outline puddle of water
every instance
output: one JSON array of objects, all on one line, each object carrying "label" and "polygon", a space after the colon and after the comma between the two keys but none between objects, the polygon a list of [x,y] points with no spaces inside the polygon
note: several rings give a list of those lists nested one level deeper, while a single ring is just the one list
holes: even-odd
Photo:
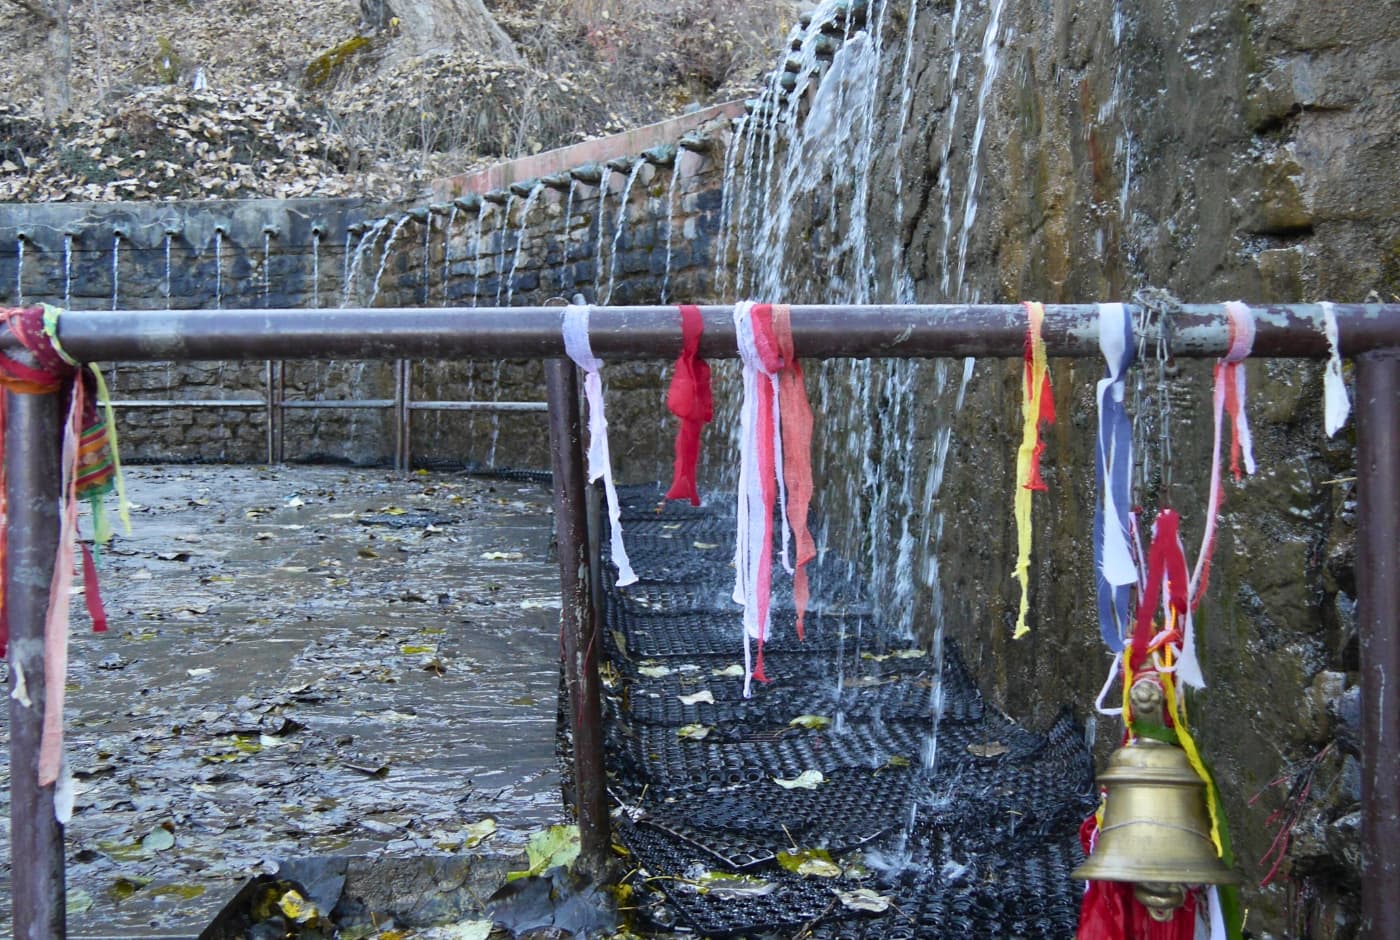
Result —
[{"label": "puddle of water", "polygon": [[[557,567],[550,550],[549,491],[536,484],[331,468],[178,467],[129,469],[134,531],[105,554],[102,582],[112,630],[96,637],[75,617],[68,713],[68,754],[78,780],[77,810],[67,832],[70,936],[192,934],[267,860],[321,854],[402,856],[462,852],[468,825],[492,816],[499,830],[482,849],[517,852],[530,832],[563,820],[554,750],[558,673]],[[9,921],[8,712],[0,711],[0,923]],[[159,835],[140,845],[158,827],[174,835],[173,847]]]}]

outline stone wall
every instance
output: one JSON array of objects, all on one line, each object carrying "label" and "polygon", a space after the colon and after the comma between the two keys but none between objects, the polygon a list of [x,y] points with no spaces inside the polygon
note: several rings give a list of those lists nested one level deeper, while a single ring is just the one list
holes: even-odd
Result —
[{"label": "stone wall", "polygon": [[[633,304],[709,297],[712,245],[719,222],[724,118],[702,131],[691,128],[683,147],[665,146],[552,177],[412,208],[388,209],[348,200],[0,206],[0,304],[41,301],[83,309],[260,307],[541,305],[553,297],[583,294],[590,302]],[[393,459],[393,410],[286,408],[275,434],[268,431],[268,394],[292,401],[394,398],[394,364],[381,362],[118,364],[110,370],[115,399],[224,399],[249,403],[227,408],[120,408],[120,436],[129,459],[263,461],[279,450],[285,459],[384,463]],[[412,413],[412,455],[421,463],[548,467],[546,423],[542,413],[501,414],[424,409]],[[543,372],[540,363],[428,362],[410,363],[414,401],[543,401]],[[638,363],[613,369],[609,382],[620,412],[653,413],[664,396],[659,368]],[[653,478],[666,439],[662,420],[655,433],[618,448],[618,466]]]},{"label": "stone wall", "polygon": [[[753,259],[743,281],[731,267],[732,294],[778,284],[778,300],[1127,301],[1138,287],[1163,287],[1185,301],[1357,301],[1400,294],[1400,179],[1392,169],[1400,131],[1395,62],[1400,10],[1387,2],[1130,4],[1108,0],[960,0],[951,4],[893,3],[867,27],[881,56],[868,170],[845,149],[825,156],[818,136],[842,140],[855,114],[835,107],[781,139],[774,159],[763,141],[739,159],[762,215],[791,220],[781,246],[763,243],[773,230],[739,219],[740,251]],[[1097,632],[1089,535],[1094,493],[1094,388],[1103,364],[1082,360],[1053,363],[1058,423],[1046,433],[1048,494],[1035,496],[1031,636],[1011,640],[1018,599],[1011,505],[1021,390],[1019,362],[978,361],[959,411],[961,363],[833,364],[809,372],[819,408],[819,507],[842,551],[869,552],[862,573],[893,616],[908,617],[925,637],[944,624],[1002,707],[1045,725],[1066,701],[1084,718],[1110,664]],[[1318,366],[1282,361],[1249,363],[1250,406],[1261,473],[1228,489],[1212,585],[1199,614],[1209,689],[1192,701],[1201,743],[1222,778],[1256,937],[1354,937],[1357,875],[1352,437],[1324,438]],[[1148,461],[1140,498],[1150,510],[1169,503],[1183,511],[1190,554],[1200,538],[1211,453],[1209,365],[1156,362],[1151,351],[1133,400]],[[1268,816],[1297,795],[1272,782],[1315,764],[1317,775],[1278,878],[1260,889],[1277,823]],[[858,48],[830,69],[845,86],[837,103],[860,93]],[[1119,725],[1098,721],[1101,755],[1118,741]],[[816,168],[813,179],[788,179],[772,167]],[[1163,423],[1170,442],[1171,474],[1163,473]],[[870,234],[857,251],[846,236],[855,229]]]}]

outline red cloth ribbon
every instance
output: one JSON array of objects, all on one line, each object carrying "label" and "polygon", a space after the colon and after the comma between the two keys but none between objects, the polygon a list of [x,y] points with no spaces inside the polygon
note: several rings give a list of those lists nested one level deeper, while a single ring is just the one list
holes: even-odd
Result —
[{"label": "red cloth ribbon", "polygon": [[[1145,906],[1136,900],[1131,883],[1108,881],[1089,881],[1082,901],[1077,940],[1193,940],[1195,933],[1197,899],[1195,892],[1188,892],[1185,903],[1166,924],[1155,921]],[[1096,815],[1091,814],[1080,827],[1080,838],[1086,854],[1091,854],[1098,836]]]},{"label": "red cloth ribbon", "polygon": [[816,557],[815,543],[808,527],[808,513],[814,489],[811,453],[814,419],[806,393],[804,372],[795,354],[789,305],[774,305],[772,325],[783,367],[779,374],[782,448],[784,457],[783,473],[787,496],[787,516],[794,540],[793,587],[798,639],[805,639],[805,615],[810,596],[808,577],[805,566]]},{"label": "red cloth ribbon", "polygon": [[1157,613],[1164,583],[1167,591],[1167,604],[1183,618],[1187,611],[1189,584],[1186,562],[1179,538],[1179,516],[1173,509],[1163,509],[1157,516],[1148,555],[1146,582],[1137,607],[1135,628],[1132,639],[1130,663],[1135,674],[1146,667],[1154,634],[1154,619]]},{"label": "red cloth ribbon", "polygon": [[[1029,477],[1024,485],[1029,489],[1035,491],[1047,491],[1048,487],[1041,476],[1040,461],[1045,449],[1045,443],[1040,434],[1040,426],[1055,424],[1056,415],[1049,368],[1043,372],[1039,411],[1036,424],[1036,441],[1030,462]],[[1038,330],[1033,325],[1028,328],[1024,343],[1024,353],[1026,393],[1027,402],[1033,397],[1034,367],[1034,349],[1036,341],[1039,340]]]},{"label": "red cloth ribbon", "polygon": [[681,305],[683,348],[676,361],[673,376],[667,394],[667,408],[682,422],[676,436],[673,480],[665,499],[689,499],[696,507],[701,503],[697,481],[697,470],[703,426],[713,419],[713,398],[710,367],[698,354],[699,343],[704,329],[704,322],[699,308],[692,305]]}]

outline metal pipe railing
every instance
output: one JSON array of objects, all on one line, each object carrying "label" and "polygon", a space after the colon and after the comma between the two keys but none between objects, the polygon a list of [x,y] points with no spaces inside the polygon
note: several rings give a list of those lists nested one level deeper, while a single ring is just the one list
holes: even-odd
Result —
[{"label": "metal pipe railing", "polygon": [[[1342,354],[1358,358],[1355,416],[1358,445],[1359,594],[1362,659],[1363,762],[1363,934],[1372,940],[1400,936],[1400,913],[1389,897],[1400,867],[1400,711],[1387,696],[1387,683],[1400,675],[1400,460],[1400,304],[1335,305]],[[564,354],[559,308],[491,308],[65,312],[59,338],[70,355],[82,361],[469,358],[558,358]],[[1023,354],[1026,320],[1020,305],[852,306],[794,306],[791,314],[797,349],[805,359],[974,356],[1019,358]],[[27,676],[43,674],[42,652],[30,640],[41,637],[57,527],[58,396],[12,396],[10,464],[11,550],[6,601],[15,650]],[[12,705],[11,746],[12,825],[14,885],[16,936],[62,936],[63,890],[61,831],[52,821],[52,788],[29,789],[37,770],[37,738],[30,740],[43,712]],[[598,734],[587,689],[598,682],[593,630],[597,613],[577,544],[583,536],[578,507],[586,507],[576,396],[557,364],[550,367],[555,472],[559,487],[561,571],[565,596],[565,647],[574,662],[571,707]],[[594,308],[590,326],[592,350],[604,359],[671,358],[681,346],[681,323],[674,307]],[[1256,330],[1252,356],[1320,359],[1329,353],[1319,304],[1255,306]],[[1168,332],[1169,350],[1177,357],[1217,357],[1231,345],[1228,322],[1222,305],[1186,305],[1169,316],[1147,319],[1148,340]],[[1091,305],[1048,305],[1043,336],[1051,356],[1098,357],[1097,308]],[[582,838],[595,854],[607,843],[607,814],[582,801],[604,791],[600,738],[575,740]],[[707,326],[700,352],[709,357],[734,357],[737,347],[730,307],[702,307]],[[23,523],[17,508],[39,506],[45,513]],[[0,347],[14,347],[7,334]]]},{"label": "metal pipe railing", "polygon": [[[558,307],[507,308],[344,308],[332,310],[66,311],[60,325],[60,339],[69,354],[82,361],[449,358],[454,359],[531,359],[564,356]],[[947,356],[1021,356],[1027,319],[1022,305],[897,305],[793,305],[792,320],[798,351],[803,358],[907,358]],[[681,324],[674,307],[595,307],[589,321],[593,352],[603,359],[673,358],[681,344]],[[1252,355],[1265,358],[1322,358],[1328,354],[1320,304],[1287,304],[1254,306],[1256,329]],[[1169,347],[1175,356],[1214,357],[1225,355],[1231,341],[1224,305],[1185,305],[1169,317]],[[1400,304],[1335,304],[1343,355],[1400,347]],[[1049,356],[1098,357],[1098,314],[1096,305],[1047,305],[1043,333]],[[706,324],[699,352],[709,358],[738,356],[731,307],[701,307]],[[1154,318],[1146,331],[1151,340],[1161,331],[1161,318]]]}]

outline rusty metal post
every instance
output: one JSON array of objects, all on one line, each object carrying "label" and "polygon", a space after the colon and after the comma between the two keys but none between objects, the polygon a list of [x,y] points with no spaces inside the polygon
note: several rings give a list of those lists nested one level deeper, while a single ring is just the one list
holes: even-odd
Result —
[{"label": "rusty metal post", "polygon": [[[60,940],[67,934],[63,829],[54,817],[54,787],[37,785],[45,684],[44,629],[59,533],[60,465],[62,406],[60,394],[31,395],[6,393],[8,412],[5,439],[8,548],[6,560],[4,606],[9,625],[10,719],[11,881],[14,933],[16,940]],[[22,675],[25,692],[16,696]]]},{"label": "rusty metal post", "polygon": [[596,612],[593,604],[586,509],[586,488],[577,371],[568,359],[549,359],[546,364],[556,528],[562,595],[562,650],[571,721],[575,796],[581,842],[580,862],[585,872],[598,879],[605,874],[610,854],[610,825],[607,803]]},{"label": "rusty metal post", "polygon": [[1400,686],[1400,495],[1400,349],[1367,353],[1357,357],[1356,408],[1358,456],[1358,502],[1357,587],[1358,591],[1362,711],[1362,936],[1371,940],[1400,938],[1400,909],[1395,893],[1400,881],[1400,699],[1392,685]]}]

